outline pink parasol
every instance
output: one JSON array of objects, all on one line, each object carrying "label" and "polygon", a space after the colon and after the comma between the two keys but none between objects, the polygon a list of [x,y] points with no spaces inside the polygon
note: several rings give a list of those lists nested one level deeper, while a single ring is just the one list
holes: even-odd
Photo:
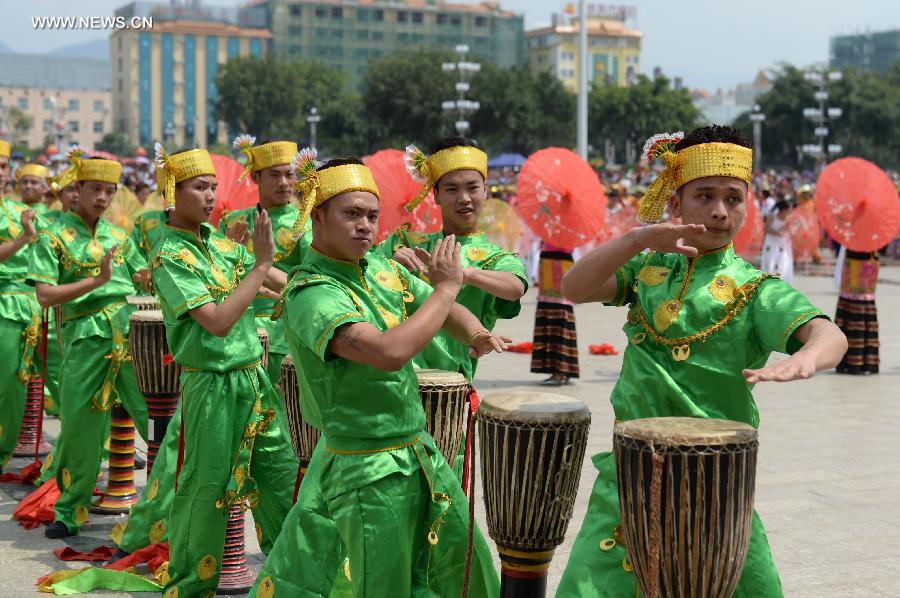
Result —
[{"label": "pink parasol", "polygon": [[405,205],[421,191],[422,185],[413,180],[407,170],[404,159],[404,152],[396,149],[384,149],[362,159],[372,173],[380,193],[379,233],[376,241],[380,242],[396,230],[401,224],[408,223],[412,231],[421,232],[434,232],[440,229],[441,223],[440,207],[435,204],[431,193],[409,214],[405,209]]}]

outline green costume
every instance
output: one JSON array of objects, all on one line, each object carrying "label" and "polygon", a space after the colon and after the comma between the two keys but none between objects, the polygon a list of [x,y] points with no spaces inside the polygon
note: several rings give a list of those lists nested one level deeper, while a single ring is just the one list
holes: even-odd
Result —
[{"label": "green costume", "polygon": [[165,210],[151,210],[143,213],[136,218],[130,237],[132,242],[144,256],[148,260],[156,242],[163,236],[164,230],[164,226],[167,221]]},{"label": "green costume", "polygon": [[287,436],[287,425],[280,401],[260,363],[261,350],[251,307],[224,338],[209,333],[187,313],[209,302],[221,303],[232,293],[254,260],[245,248],[220,235],[210,225],[202,225],[200,235],[166,225],[164,238],[157,243],[151,259],[152,278],[162,309],[168,340],[175,362],[182,366],[182,430],[183,462],[178,476],[168,526],[170,548],[169,581],[164,594],[167,598],[193,596],[214,592],[218,584],[229,509],[234,504],[252,508],[260,536],[260,546],[266,551],[280,531],[291,504],[297,462]]},{"label": "green costume", "polygon": [[[293,232],[293,228],[299,214],[299,209],[291,203],[267,209],[272,225],[275,253],[274,266],[286,273],[300,265],[308,250],[311,239],[311,229],[308,225],[296,238]],[[257,321],[257,326],[267,330],[269,345],[268,374],[273,384],[278,384],[281,376],[281,363],[288,350],[282,321],[270,319],[274,312],[275,300],[261,295],[254,300],[253,306]],[[241,222],[247,223],[248,231],[253,230],[258,212],[255,207],[225,213],[219,223],[219,230],[223,235],[231,225]],[[247,249],[253,252],[252,241]]]},{"label": "green costume", "polygon": [[[29,243],[0,264],[0,350],[5,357],[0,360],[0,469],[6,465],[16,446],[26,404],[27,384],[30,377],[39,372],[40,365],[36,351],[40,336],[41,310],[32,287],[26,283],[29,257],[35,244]],[[0,243],[10,242],[20,237],[24,231],[21,222],[21,213],[30,208],[23,203],[0,197]],[[37,231],[48,225],[40,216],[34,220]]]},{"label": "green costume", "polygon": [[[59,376],[62,360],[62,352],[65,342],[62,336],[62,322],[57,322],[55,310],[50,309],[49,313],[46,367],[44,380],[46,393],[45,400],[45,412],[49,415],[59,416]],[[66,212],[61,210],[51,210],[47,207],[46,211],[38,210],[49,225],[54,223]]]},{"label": "green costume", "polygon": [[[679,254],[644,253],[635,257],[617,272],[618,292],[612,305],[631,305],[624,331],[629,339],[619,379],[610,397],[617,419],[626,421],[639,418],[672,416],[718,418],[737,421],[758,427],[759,413],[741,370],[765,366],[771,352],[794,353],[801,345],[791,336],[799,326],[824,314],[787,283],[762,273],[738,257],[730,246],[689,259]],[[623,568],[626,550],[620,543],[605,551],[599,547],[604,539],[615,538],[615,528],[620,522],[615,461],[613,453],[599,453],[592,458],[599,472],[582,527],[577,537],[557,595],[564,598],[581,596],[634,597],[637,585],[633,574]],[[748,557],[735,597],[781,597],[781,586],[761,521],[754,512]]]},{"label": "green costume", "polygon": [[115,401],[122,404],[132,417],[137,431],[146,439],[147,431],[147,412],[145,400],[138,389],[128,352],[129,317],[134,308],[126,303],[125,297],[135,292],[132,276],[146,266],[146,262],[129,241],[124,231],[102,219],[98,219],[93,234],[79,215],[70,211],[42,233],[31,255],[27,278],[30,283],[67,284],[98,274],[103,256],[112,246],[118,246],[111,278],[107,283],[63,305],[66,343],[60,376],[61,418],[62,427],[55,453],[56,480],[62,494],[55,506],[56,520],[64,522],[71,532],[79,529],[87,519],[88,509],[99,469],[102,451],[109,432],[110,419],[109,410]]},{"label": "green costume", "polygon": [[[373,251],[357,264],[329,258],[312,249],[283,292],[285,329],[298,374],[301,406],[305,419],[323,433],[299,492],[298,499],[250,594],[262,597],[328,596],[345,554],[349,554],[349,571],[354,595],[367,597],[428,595],[459,596],[465,567],[468,518],[467,502],[454,475],[424,429],[424,416],[412,363],[393,373],[339,358],[328,352],[328,343],[341,324],[366,321],[382,331],[399,324],[428,297],[432,289],[396,263]],[[500,588],[488,547],[476,529],[470,585],[470,596],[496,596]]]}]

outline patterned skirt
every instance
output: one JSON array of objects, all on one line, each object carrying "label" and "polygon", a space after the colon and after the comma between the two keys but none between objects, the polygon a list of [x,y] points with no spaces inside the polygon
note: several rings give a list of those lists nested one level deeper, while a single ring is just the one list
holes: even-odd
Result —
[{"label": "patterned skirt", "polygon": [[575,315],[572,305],[538,300],[535,321],[531,367],[531,373],[563,374],[571,378],[579,378],[579,370]]},{"label": "patterned skirt", "polygon": [[878,373],[880,360],[879,355],[879,330],[875,300],[875,290],[879,268],[877,254],[859,253],[848,251],[842,272],[841,291],[838,300],[835,321],[847,337],[849,345],[848,352],[836,368],[836,372],[851,374]]}]

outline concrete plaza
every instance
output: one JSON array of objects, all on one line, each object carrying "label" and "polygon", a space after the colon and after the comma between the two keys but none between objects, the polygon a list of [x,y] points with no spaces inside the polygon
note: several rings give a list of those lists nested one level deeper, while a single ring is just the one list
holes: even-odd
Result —
[{"label": "concrete plaza", "polygon": [[[765,524],[787,596],[808,598],[900,596],[900,500],[900,391],[900,267],[884,267],[878,293],[882,346],[882,370],[879,376],[848,377],[825,373],[805,382],[759,385],[754,393],[762,413],[756,506]],[[564,544],[558,548],[551,569],[550,583],[552,596],[568,558],[570,548],[581,523],[596,473],[588,458],[594,453],[610,450],[613,417],[608,398],[621,366],[621,357],[593,356],[586,351],[589,344],[612,343],[620,350],[624,348],[624,308],[577,307],[581,370],[580,380],[557,391],[584,400],[592,412],[592,426],[574,514]],[[67,544],[84,551],[109,542],[107,535],[119,518],[94,515],[82,534],[64,541],[45,540],[42,529],[26,531],[9,518],[16,504],[29,490],[24,486],[2,485],[0,489],[0,597],[24,596],[36,592],[35,579],[54,570],[85,565],[59,562],[51,551]],[[543,390],[535,384],[544,376],[529,373],[529,356],[511,353],[483,359],[475,384],[482,396],[498,390]],[[800,277],[795,284],[828,314],[833,313],[837,298],[830,277]],[[529,291],[519,318],[499,323],[497,331],[518,341],[531,340],[536,293]],[[247,542],[255,567],[262,557],[255,542],[251,517],[247,517]],[[476,507],[482,529],[487,533],[479,488]],[[57,434],[59,422],[48,418],[45,425],[50,436]],[[10,472],[28,462],[21,458],[10,463]],[[144,472],[137,472],[139,486],[143,484]],[[124,596],[128,594],[105,592],[105,596]]]}]

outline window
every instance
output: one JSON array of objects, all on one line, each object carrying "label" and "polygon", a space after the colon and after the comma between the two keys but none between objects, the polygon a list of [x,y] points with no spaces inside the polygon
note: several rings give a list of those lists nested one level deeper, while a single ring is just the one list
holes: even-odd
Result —
[{"label": "window", "polygon": [[440,13],[436,15],[436,23],[440,25],[443,24],[447,24],[449,18],[447,14]]},{"label": "window", "polygon": [[302,5],[296,4],[292,4],[289,8],[289,14],[292,16],[301,16],[302,14]]},{"label": "window", "polygon": [[453,15],[455,16],[451,16],[451,25],[457,26],[461,26],[462,21],[461,17],[457,15]]},{"label": "window", "polygon": [[93,103],[93,111],[96,112],[103,112],[105,108],[102,100],[95,100]]},{"label": "window", "polygon": [[43,109],[45,110],[52,111],[54,107],[53,104],[52,100],[49,98],[44,98],[43,103]]},{"label": "window", "polygon": [[569,62],[573,62],[575,57],[573,52],[562,52],[562,60],[565,61]]},{"label": "window", "polygon": [[102,121],[94,121],[93,124],[93,129],[94,133],[102,133],[104,129]]},{"label": "window", "polygon": [[412,15],[412,22],[415,23],[419,24],[423,23],[423,13],[419,12],[413,12]]},{"label": "window", "polygon": [[79,127],[79,122],[77,121],[69,121],[68,123],[68,127],[71,132],[79,132],[80,128]]},{"label": "window", "polygon": [[371,36],[372,40],[379,41],[384,39],[384,32],[380,31],[373,31]]},{"label": "window", "polygon": [[42,126],[42,130],[47,131],[52,131],[53,127],[53,123],[52,119],[45,119]]},{"label": "window", "polygon": [[370,20],[371,15],[369,9],[363,8],[357,8],[356,13],[356,17],[358,21],[366,21]]},{"label": "window", "polygon": [[380,9],[376,9],[374,15],[374,20],[377,21],[384,21],[384,11]]},{"label": "window", "polygon": [[575,71],[572,69],[563,69],[562,68],[561,73],[562,78],[564,78],[571,79],[575,77]]},{"label": "window", "polygon": [[67,109],[70,111],[76,111],[80,109],[80,102],[76,99],[70,99],[68,102]]},{"label": "window", "polygon": [[317,6],[315,9],[315,16],[318,17],[326,17],[327,15],[327,8],[322,6]]},{"label": "window", "polygon": [[405,11],[398,11],[396,15],[397,22],[404,23],[408,22],[408,13]]},{"label": "window", "polygon": [[339,6],[335,7],[331,7],[331,17],[334,18],[339,19],[343,18],[343,8]]},{"label": "window", "polygon": [[118,81],[118,86],[119,92],[123,92],[123,81],[124,80],[120,79]]},{"label": "window", "polygon": [[295,35],[297,36],[302,35],[303,30],[302,26],[296,25],[292,25],[288,27],[288,31],[290,35]]},{"label": "window", "polygon": [[28,109],[28,99],[26,98],[19,98],[17,101],[17,105],[19,109],[24,109],[22,110]]},{"label": "window", "polygon": [[474,25],[477,27],[485,27],[487,24],[487,18],[483,16],[476,16],[474,21]]},{"label": "window", "polygon": [[360,29],[356,31],[356,35],[357,39],[364,40],[368,40],[369,38],[369,30],[367,29]]},{"label": "window", "polygon": [[123,66],[122,58],[120,56],[118,59],[118,70],[122,72]]}]

